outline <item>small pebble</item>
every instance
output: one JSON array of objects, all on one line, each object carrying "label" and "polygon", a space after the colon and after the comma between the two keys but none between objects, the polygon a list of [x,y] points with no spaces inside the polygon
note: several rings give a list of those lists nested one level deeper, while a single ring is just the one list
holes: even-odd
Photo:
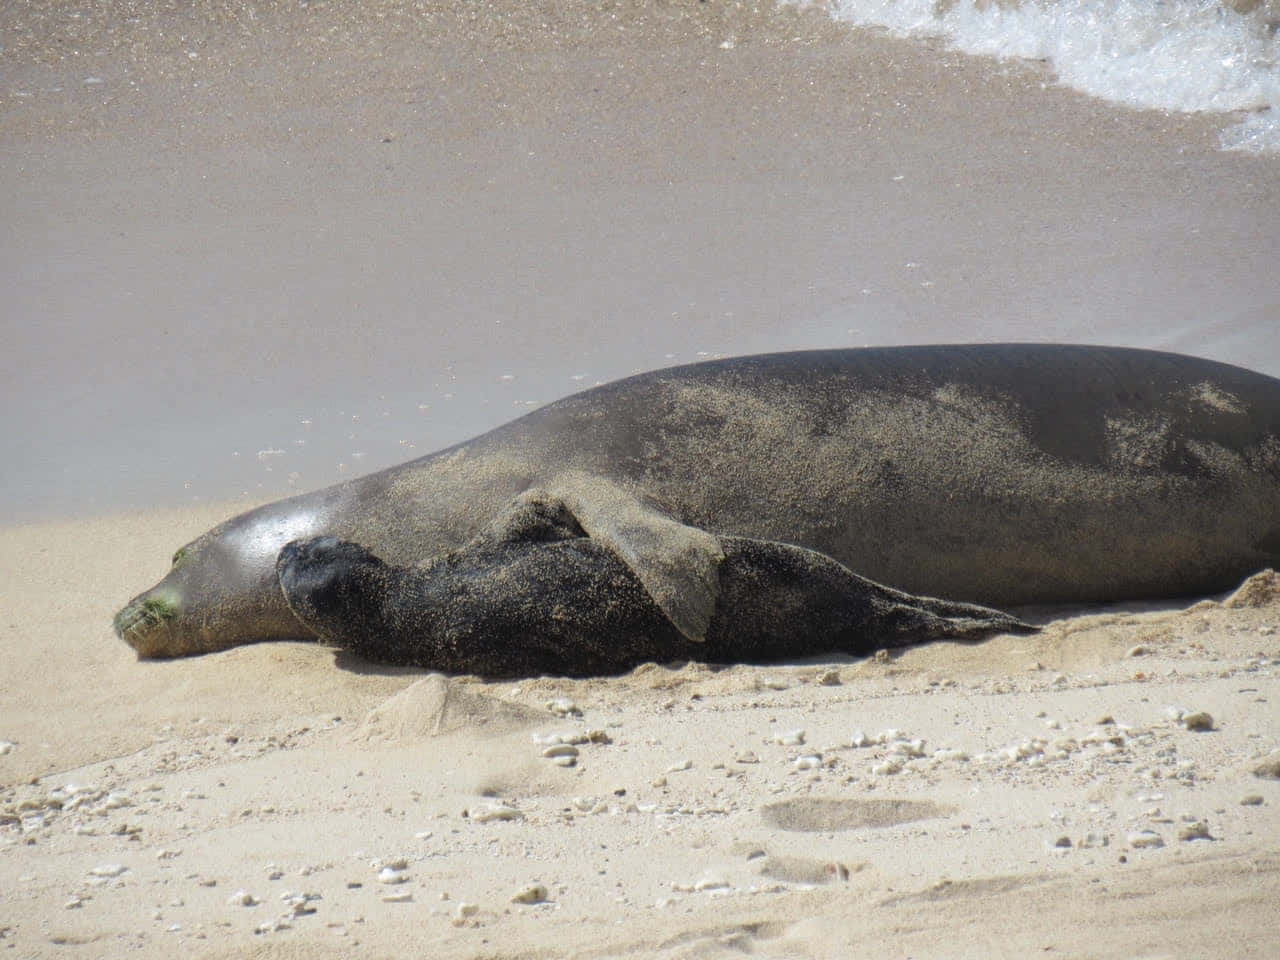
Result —
[{"label": "small pebble", "polygon": [[306,893],[288,897],[286,901],[291,916],[296,918],[317,913],[317,908],[312,905],[312,901],[321,899],[320,894],[310,893]]},{"label": "small pebble", "polygon": [[409,879],[408,874],[403,871],[403,869],[397,870],[390,866],[381,868],[377,876],[377,882],[390,885],[401,884],[405,882]]},{"label": "small pebble", "polygon": [[797,729],[778,733],[774,735],[773,739],[776,744],[783,746],[796,746],[805,744],[806,732],[804,729]]},{"label": "small pebble", "polygon": [[385,892],[380,897],[381,901],[389,903],[398,903],[411,902],[413,899],[413,894],[411,890],[398,890]]},{"label": "small pebble", "polygon": [[1214,729],[1214,722],[1212,717],[1209,713],[1202,711],[1188,713],[1183,715],[1181,721],[1185,728],[1190,731],[1201,732],[1210,731]]},{"label": "small pebble", "polygon": [[1138,644],[1130,648],[1126,653],[1126,657],[1138,657],[1146,655],[1150,652],[1148,647],[1142,644]]},{"label": "small pebble", "polygon": [[1200,820],[1185,825],[1180,828],[1177,836],[1180,841],[1209,840],[1213,839],[1210,834],[1208,825],[1206,821]]},{"label": "small pebble", "polygon": [[1057,848],[1068,848],[1072,847],[1072,842],[1069,836],[1064,835],[1057,838],[1054,842],[1053,846]]},{"label": "small pebble", "polygon": [[685,759],[668,767],[666,772],[670,773],[686,771],[693,767],[693,762],[689,759]]},{"label": "small pebble", "polygon": [[563,717],[568,716],[581,716],[582,712],[578,706],[571,700],[566,698],[556,698],[546,703],[546,708],[551,712],[557,716]]},{"label": "small pebble", "polygon": [[508,805],[496,803],[491,803],[487,805],[472,809],[468,812],[471,819],[479,823],[486,823],[494,821],[507,821],[523,819],[523,814],[515,808]]},{"label": "small pebble", "polygon": [[226,901],[229,906],[241,906],[248,907],[257,905],[260,901],[250,893],[242,889],[237,891],[232,895]]},{"label": "small pebble", "polygon": [[475,916],[478,912],[479,908],[476,904],[465,902],[460,902],[455,911],[451,922],[456,926],[462,926],[469,919]]},{"label": "small pebble", "polygon": [[546,887],[540,884],[532,884],[523,888],[511,897],[511,902],[525,904],[534,904],[546,901],[547,897],[547,891]]},{"label": "small pebble", "polygon": [[819,769],[822,765],[822,758],[817,753],[798,757],[794,763],[794,768],[801,771],[808,770]]},{"label": "small pebble", "polygon": [[890,746],[890,753],[911,758],[924,757],[924,742],[921,738],[913,740],[898,740],[893,742]]},{"label": "small pebble", "polygon": [[745,764],[756,764],[760,762],[757,754],[753,751],[748,750],[737,754],[734,758],[734,762]]},{"label": "small pebble", "polygon": [[1280,753],[1275,753],[1253,768],[1253,776],[1264,779],[1280,779]]},{"label": "small pebble", "polygon": [[1240,804],[1246,806],[1258,806],[1263,804],[1264,798],[1258,794],[1250,794],[1245,796],[1240,800]]},{"label": "small pebble", "polygon": [[839,670],[835,669],[828,669],[821,673],[817,678],[817,684],[828,686],[841,685],[841,679]]},{"label": "small pebble", "polygon": [[118,877],[127,871],[129,867],[119,864],[105,864],[93,867],[89,872],[91,876],[107,878]]},{"label": "small pebble", "polygon": [[577,747],[570,744],[562,743],[546,747],[542,752],[542,756],[549,759],[564,758],[573,759],[580,755]]},{"label": "small pebble", "polygon": [[6,755],[13,751],[16,746],[14,742],[4,740],[0,740],[0,756]]},{"label": "small pebble", "polygon": [[1145,830],[1129,834],[1127,838],[1127,843],[1132,849],[1154,848],[1164,847],[1164,842],[1160,835],[1152,831]]}]

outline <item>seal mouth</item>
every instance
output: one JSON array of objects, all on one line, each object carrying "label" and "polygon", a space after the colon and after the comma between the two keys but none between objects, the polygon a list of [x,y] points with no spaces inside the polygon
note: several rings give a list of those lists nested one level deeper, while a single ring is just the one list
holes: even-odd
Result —
[{"label": "seal mouth", "polygon": [[175,599],[156,595],[144,595],[133,600],[118,612],[112,621],[116,635],[136,650],[141,657],[153,654],[151,639],[155,636],[156,629],[180,614],[180,605]]}]

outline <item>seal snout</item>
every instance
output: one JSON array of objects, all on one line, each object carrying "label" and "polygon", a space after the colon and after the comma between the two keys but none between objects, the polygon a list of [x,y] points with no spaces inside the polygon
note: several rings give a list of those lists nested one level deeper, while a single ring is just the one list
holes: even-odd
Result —
[{"label": "seal snout", "polygon": [[113,620],[113,626],[117,635],[135,649],[139,657],[145,658],[165,655],[164,642],[167,636],[166,624],[181,613],[181,603],[177,595],[169,591],[153,591],[135,598],[117,613]]}]

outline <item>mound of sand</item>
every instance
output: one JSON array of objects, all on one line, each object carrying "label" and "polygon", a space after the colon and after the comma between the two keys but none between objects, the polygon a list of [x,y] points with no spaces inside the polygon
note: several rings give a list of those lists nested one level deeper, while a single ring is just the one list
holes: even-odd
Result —
[{"label": "mound of sand", "polygon": [[362,744],[405,744],[432,739],[448,733],[465,730],[478,736],[493,735],[532,725],[546,718],[546,712],[472,691],[440,674],[433,674],[416,681],[369,712],[352,735],[352,742]]}]

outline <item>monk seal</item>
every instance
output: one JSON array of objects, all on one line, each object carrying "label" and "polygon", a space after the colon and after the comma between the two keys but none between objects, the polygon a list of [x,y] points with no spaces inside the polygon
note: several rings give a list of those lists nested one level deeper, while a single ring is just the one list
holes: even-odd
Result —
[{"label": "monk seal", "polygon": [[178,551],[169,575],[118,613],[115,629],[143,658],[193,654],[260,640],[315,638],[287,604],[276,568],[281,549],[291,541],[327,536],[358,544],[387,565],[410,566],[457,550],[484,531],[519,493],[537,488],[563,501],[586,536],[622,562],[683,638],[703,642],[716,611],[724,536],[803,547],[878,583],[909,593],[1004,607],[1033,603],[1090,602],[1212,593],[1280,560],[1280,381],[1238,367],[1169,353],[1094,346],[1005,344],[808,351],[718,360],[641,374],[562,399],[474,439],[391,469],[253,510],[225,522]]},{"label": "monk seal", "polygon": [[942,638],[972,640],[995,631],[1030,632],[1037,628],[1006,614],[975,605],[913,596],[861,578],[823,554],[787,544],[721,535],[717,604],[702,641],[697,644],[677,631],[623,560],[584,532],[564,502],[536,488],[520,495],[489,529],[462,548],[413,567],[388,565],[359,545],[329,537],[290,542],[279,553],[276,572],[287,603],[299,621],[323,641],[349,649],[366,659],[497,678],[553,673],[592,675],[623,672],[649,660],[696,659],[714,662],[767,662],[834,651],[862,656],[877,649]]}]

